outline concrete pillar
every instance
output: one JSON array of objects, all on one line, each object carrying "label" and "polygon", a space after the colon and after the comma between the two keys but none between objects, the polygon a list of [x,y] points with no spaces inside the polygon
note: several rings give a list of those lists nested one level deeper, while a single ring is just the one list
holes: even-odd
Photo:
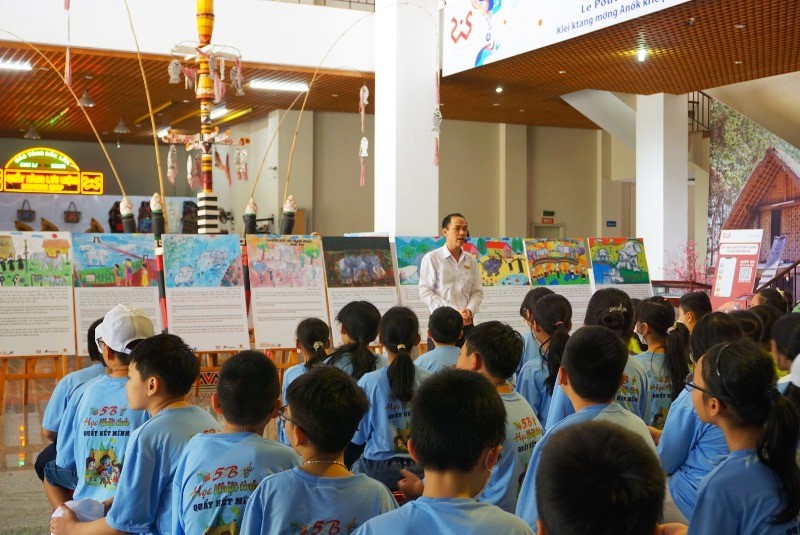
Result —
[{"label": "concrete pillar", "polygon": [[499,221],[499,236],[527,236],[529,232],[526,228],[527,214],[527,127],[523,125],[498,124],[499,140],[498,146],[499,160],[498,176],[499,180],[499,205],[498,209]]}]

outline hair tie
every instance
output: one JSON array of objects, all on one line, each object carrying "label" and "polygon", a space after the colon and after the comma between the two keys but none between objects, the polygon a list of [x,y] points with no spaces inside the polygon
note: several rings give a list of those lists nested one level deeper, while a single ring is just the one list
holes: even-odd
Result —
[{"label": "hair tie", "polygon": [[313,348],[315,351],[321,349],[322,347],[323,349],[325,344],[324,343],[320,341],[316,341],[313,345]]},{"label": "hair tie", "polygon": [[771,404],[774,404],[778,398],[782,396],[775,385],[770,385],[772,386],[768,387],[765,393],[767,398]]},{"label": "hair tie", "polygon": [[667,329],[666,334],[669,335],[677,329],[677,326],[678,322],[676,321],[672,326]]},{"label": "hair tie", "polygon": [[618,311],[623,313],[627,311],[626,307],[624,307],[621,303],[617,306],[613,307],[609,307],[608,311],[610,312],[614,312]]},{"label": "hair tie", "polygon": [[800,353],[793,359],[790,370],[790,382],[795,386],[800,388]]},{"label": "hair tie", "polygon": [[406,349],[406,346],[403,344],[399,344],[395,347],[397,347],[397,350]]},{"label": "hair tie", "polygon": [[565,325],[563,321],[558,321],[557,323],[556,321],[554,328],[558,328],[559,326],[563,326]]}]

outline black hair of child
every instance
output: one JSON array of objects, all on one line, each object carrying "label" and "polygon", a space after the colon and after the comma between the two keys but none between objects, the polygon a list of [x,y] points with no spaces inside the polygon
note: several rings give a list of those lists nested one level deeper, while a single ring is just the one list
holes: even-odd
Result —
[{"label": "black hair of child", "polygon": [[437,343],[442,344],[453,345],[459,339],[463,326],[463,318],[459,312],[451,307],[446,306],[442,306],[433,311],[429,317],[428,328],[430,332],[430,337]]},{"label": "black hair of child", "polygon": [[334,364],[339,360],[348,356],[352,365],[354,379],[359,380],[364,374],[376,370],[376,358],[369,348],[369,344],[377,337],[381,316],[376,306],[367,301],[352,301],[344,306],[335,317],[353,342],[339,347],[330,355],[330,364]]},{"label": "black hair of child", "polygon": [[591,297],[588,304],[584,321],[585,326],[602,326],[611,330],[627,343],[633,334],[634,324],[634,309],[629,295],[623,291],[616,288],[603,288],[595,292]]},{"label": "black hair of child", "polygon": [[549,394],[553,392],[559,368],[560,368],[565,345],[569,338],[569,333],[572,328],[572,308],[570,302],[562,295],[555,294],[544,296],[535,303],[532,313],[532,318],[537,324],[549,337],[548,341],[541,346],[543,350],[546,343],[546,349],[542,354],[543,359],[547,366],[548,375],[545,379],[544,383]]},{"label": "black hair of child", "polygon": [[698,359],[710,348],[718,343],[735,341],[744,335],[739,322],[732,315],[721,312],[713,312],[701,318],[696,324],[690,336],[690,352],[693,362]]},{"label": "black hair of child", "polygon": [[[732,310],[727,314],[731,317],[738,323],[744,336],[756,342],[760,343],[763,336],[764,326],[761,317],[755,313],[748,310]],[[699,358],[702,354],[695,353],[695,358]]]},{"label": "black hair of child", "polygon": [[199,360],[190,347],[178,336],[171,334],[158,334],[149,338],[139,341],[130,354],[130,360],[136,367],[143,380],[153,377],[159,378],[163,383],[166,393],[176,396],[188,394],[199,376],[200,370]]},{"label": "black hair of child", "polygon": [[507,324],[497,321],[488,321],[477,325],[468,332],[465,338],[466,354],[478,353],[489,375],[497,379],[506,380],[510,378],[518,368],[524,345],[522,337],[518,332]]},{"label": "black hair of child", "polygon": [[[772,328],[771,337],[775,344],[777,351],[790,361],[794,360],[800,352],[800,314],[796,313],[790,313],[783,316],[776,321]],[[800,413],[800,388],[790,382],[785,393],[786,396]]]},{"label": "black hair of child", "polygon": [[324,362],[328,357],[326,350],[327,343],[330,338],[330,330],[327,323],[317,318],[306,318],[299,323],[296,329],[296,338],[306,351],[311,356],[305,363],[305,369],[309,370],[315,366]]},{"label": "black hair of child", "polygon": [[763,302],[762,304],[774,307],[781,315],[788,313],[791,307],[791,297],[787,298],[786,293],[773,288],[764,288],[756,292]]},{"label": "black hair of child", "polygon": [[762,304],[751,307],[748,311],[757,316],[760,320],[763,327],[762,330],[760,339],[758,341],[768,347],[772,327],[779,317],[782,315],[780,311],[771,305]]},{"label": "black hair of child", "polygon": [[712,312],[712,306],[708,294],[702,291],[697,291],[693,292],[689,292],[680,297],[679,302],[679,307],[683,312],[684,314],[691,313],[694,315],[695,321],[699,321],[704,316]]},{"label": "black hair of child", "polygon": [[541,522],[548,534],[557,535],[587,534],[587,526],[591,526],[590,533],[601,535],[641,535],[654,533],[661,516],[665,491],[665,476],[658,458],[640,436],[616,424],[602,421],[589,421],[570,426],[554,434],[543,447],[536,475],[536,498]]},{"label": "black hair of child", "polygon": [[390,364],[387,371],[392,397],[404,403],[410,402],[414,394],[414,384],[416,369],[411,356],[411,351],[419,342],[419,323],[416,315],[410,308],[397,306],[389,309],[383,316],[380,323],[380,342],[388,351],[396,356]]},{"label": "black hair of child", "polygon": [[96,338],[96,328],[102,323],[104,318],[99,318],[90,325],[87,335],[87,347],[90,360],[94,362],[99,362],[105,364],[103,357],[97,345]]},{"label": "black hair of child", "polygon": [[219,373],[217,390],[218,402],[226,421],[230,424],[245,426],[257,424],[267,419],[274,408],[280,393],[278,373],[275,364],[261,352],[249,350],[238,353],[224,362]]},{"label": "black hair of child", "polygon": [[529,321],[532,317],[533,307],[537,301],[546,295],[552,295],[555,293],[548,288],[543,286],[539,286],[528,291],[520,307],[520,316]]},{"label": "black hair of child", "polygon": [[664,364],[670,380],[671,398],[674,401],[683,389],[683,381],[690,371],[689,366],[688,347],[690,334],[688,328],[681,323],[676,323],[676,317],[674,308],[671,303],[661,296],[655,296],[641,301],[636,311],[636,320],[641,324],[647,324],[664,348]]},{"label": "black hair of child", "polygon": [[597,403],[607,403],[613,400],[620,386],[623,374],[628,358],[627,346],[614,332],[607,328],[596,326],[586,326],[577,330],[566,343],[562,364],[568,375],[570,386],[581,399]]},{"label": "black hair of child", "polygon": [[505,439],[506,411],[502,401],[494,386],[483,375],[465,370],[445,369],[428,378],[420,386],[412,403],[412,417],[410,435],[417,462],[423,469],[438,472],[454,471],[467,472],[474,468],[484,450],[502,444]]},{"label": "black hair of child", "polygon": [[[795,461],[800,422],[795,406],[784,396],[778,392],[776,386],[777,376],[773,359],[763,346],[745,338],[733,342],[720,344],[711,348],[703,355],[702,376],[708,391],[730,409],[732,425],[762,428],[762,432],[756,443],[756,452],[759,460],[771,469],[779,486],[781,508],[770,521],[775,524],[781,524],[793,519],[800,513],[800,468]],[[702,393],[705,398],[710,394]]]},{"label": "black hair of child", "polygon": [[349,375],[334,366],[317,366],[293,381],[287,389],[286,402],[291,411],[291,420],[302,429],[314,446],[322,453],[339,453],[345,450],[369,407],[369,403],[365,393]]}]

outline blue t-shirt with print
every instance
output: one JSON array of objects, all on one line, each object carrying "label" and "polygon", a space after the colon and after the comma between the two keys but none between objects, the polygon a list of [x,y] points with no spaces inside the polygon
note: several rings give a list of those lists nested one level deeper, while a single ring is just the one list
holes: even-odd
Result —
[{"label": "blue t-shirt with print", "polygon": [[127,462],[126,455],[126,447],[132,432],[151,418],[147,411],[130,409],[126,392],[127,377],[111,377],[104,374],[88,385],[81,396],[75,415],[74,450],[78,479],[74,494],[76,500],[88,498],[103,501],[114,496],[122,472]]},{"label": "blue t-shirt with print", "polygon": [[546,427],[547,418],[552,398],[552,393],[548,392],[545,381],[549,374],[549,370],[537,348],[536,355],[529,360],[523,367],[517,376],[516,389],[529,403],[537,416],[543,428]]},{"label": "blue t-shirt with print", "polygon": [[195,406],[187,406],[162,410],[132,433],[125,454],[127,462],[118,484],[116,496],[106,518],[107,525],[122,532],[162,535],[171,533],[173,478],[185,446],[193,436],[199,433],[212,433],[220,430],[219,424],[207,411]]},{"label": "blue t-shirt with print", "polygon": [[427,352],[415,359],[414,364],[419,368],[434,372],[455,367],[457,361],[460,354],[460,347],[440,345],[432,350]]},{"label": "blue t-shirt with print", "polygon": [[221,534],[226,529],[231,533],[238,533],[248,498],[266,476],[299,466],[302,460],[293,450],[279,443],[249,432],[195,435],[186,446],[175,473],[172,496],[172,535],[189,535],[206,533],[209,528],[218,528]]},{"label": "blue t-shirt with print", "polygon": [[288,535],[321,533],[345,535],[352,532],[359,526],[371,518],[397,508],[397,503],[392,495],[384,485],[362,474],[339,478],[314,476],[298,468],[265,477],[248,501],[240,533],[250,535]]},{"label": "blue t-shirt with print", "polygon": [[648,389],[650,393],[650,420],[645,423],[659,429],[663,428],[665,422],[672,403],[672,382],[668,371],[666,367],[665,353],[644,352],[633,357],[642,365],[648,379]]},{"label": "blue t-shirt with print", "polygon": [[74,394],[76,390],[88,381],[105,373],[105,366],[101,362],[96,362],[89,366],[68,374],[58,381],[48,402],[43,416],[42,427],[47,430],[57,432],[59,428],[59,424],[62,417],[66,410],[69,401]]},{"label": "blue t-shirt with print", "polygon": [[[411,416],[411,402],[404,403],[392,397],[388,374],[389,367],[386,367],[364,375],[357,383],[365,392],[369,401],[369,409],[362,419],[351,442],[359,445],[367,443],[363,455],[368,460],[387,460],[397,457],[410,458],[406,444],[410,430]],[[426,370],[415,368],[414,391],[418,389],[420,384],[433,373]]]},{"label": "blue t-shirt with print", "polygon": [[[286,405],[286,393],[290,384],[307,371],[304,363],[300,363],[288,368],[284,374],[281,389],[281,399],[283,404]],[[289,440],[285,433],[285,425],[282,419],[276,419],[276,435],[279,441],[285,445],[290,446]]]}]

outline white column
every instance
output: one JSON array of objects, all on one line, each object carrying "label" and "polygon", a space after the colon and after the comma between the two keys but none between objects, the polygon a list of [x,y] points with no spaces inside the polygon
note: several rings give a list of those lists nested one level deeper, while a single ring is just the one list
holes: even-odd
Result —
[{"label": "white column", "polygon": [[498,124],[499,137],[499,167],[498,171],[499,183],[499,236],[529,236],[526,228],[528,187],[527,180],[527,127],[523,125]]},{"label": "white column", "polygon": [[[375,140],[370,139],[371,154],[374,158],[375,193],[374,200],[375,232],[388,232],[392,235],[430,235],[439,233],[440,216],[438,212],[439,179],[438,168],[434,164],[434,145],[432,129],[432,119],[435,106],[435,77],[437,70],[437,27],[439,23],[438,0],[407,0],[399,4],[394,0],[376,0],[375,17]],[[358,147],[354,142],[354,155]]]},{"label": "white column", "polygon": [[687,158],[688,151],[687,100],[685,95],[656,94],[647,96],[637,95],[636,148],[636,236],[644,238],[651,279],[658,280],[670,277],[673,263],[679,257],[682,247],[687,242],[688,226]]}]

